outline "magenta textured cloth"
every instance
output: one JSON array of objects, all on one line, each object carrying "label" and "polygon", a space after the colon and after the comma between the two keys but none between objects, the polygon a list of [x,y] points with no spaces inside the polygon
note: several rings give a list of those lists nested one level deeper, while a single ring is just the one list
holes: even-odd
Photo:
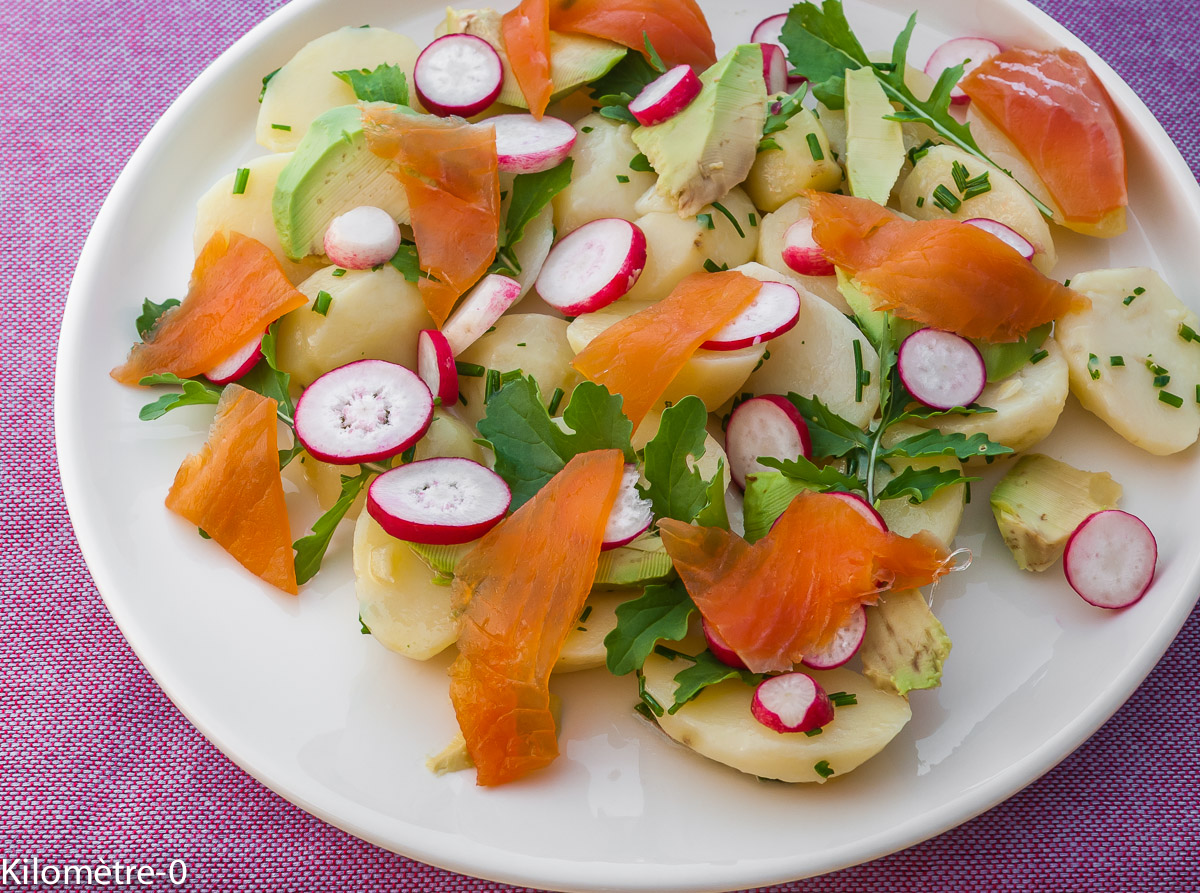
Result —
[{"label": "magenta textured cloth", "polygon": [[[60,490],[52,432],[52,379],[59,324],[69,282],[87,230],[114,179],[144,134],[187,83],[234,40],[280,4],[274,0],[0,0],[0,319],[0,826],[0,858],[36,856],[53,863],[119,859],[165,868],[173,857],[188,860],[188,889],[200,891],[494,890],[500,887],[406,860],[329,827],[265,789],[229,762],[182,717],[136,660],[99,598],[76,546]],[[1002,806],[932,841],[873,863],[779,889],[814,891],[1026,891],[1108,893],[1200,891],[1200,617],[1194,614],[1163,662],[1117,716],[1061,766]],[[1200,169],[1196,108],[1200,90],[1200,0],[1038,0],[1039,4],[1100,52],[1137,90],[1180,145],[1194,172]]]}]

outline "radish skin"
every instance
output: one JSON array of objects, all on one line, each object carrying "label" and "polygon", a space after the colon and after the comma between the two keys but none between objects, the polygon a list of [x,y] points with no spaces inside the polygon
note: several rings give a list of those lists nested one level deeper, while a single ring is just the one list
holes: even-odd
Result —
[{"label": "radish skin", "polygon": [[442,328],[442,333],[449,344],[454,356],[458,356],[487,331],[521,295],[521,285],[515,280],[499,274],[489,274],[479,281],[467,295]]},{"label": "radish skin", "polygon": [[768,96],[788,91],[788,67],[785,53],[782,47],[775,43],[760,43],[763,56],[763,67],[764,79]]},{"label": "radish skin", "polygon": [[568,156],[577,138],[577,132],[572,125],[558,118],[546,116],[539,120],[529,114],[508,114],[491,117],[486,121],[495,128],[498,166],[499,170],[518,174],[543,172],[557,166]]},{"label": "radish skin", "polygon": [[489,107],[500,94],[503,84],[503,68],[499,55],[488,42],[476,36],[456,32],[435,39],[418,55],[413,72],[414,86],[421,104],[434,115],[470,117]]},{"label": "radish skin", "polygon": [[236,381],[248,373],[257,363],[262,356],[261,347],[261,336],[248,342],[226,360],[204,373],[205,377],[214,384],[223,385]]},{"label": "radish skin", "polygon": [[876,526],[880,531],[888,532],[888,526],[880,513],[864,498],[855,493],[837,492],[831,492],[827,494],[845,502],[853,508],[856,512]]},{"label": "radish skin", "polygon": [[629,103],[628,109],[642,126],[653,126],[669,119],[683,111],[701,92],[702,83],[690,66],[682,64],[671,69],[645,86],[635,99]]},{"label": "radish skin", "polygon": [[601,550],[605,551],[625,545],[645,533],[650,527],[653,521],[653,511],[651,502],[641,496],[637,489],[640,476],[638,468],[635,464],[625,464],[621,485],[611,510],[603,536]]},{"label": "radish skin", "polygon": [[989,218],[973,218],[963,221],[967,224],[974,226],[995,236],[1022,255],[1026,260],[1032,260],[1036,252],[1035,246],[1019,233],[1004,224]]},{"label": "radish skin", "polygon": [[785,283],[765,281],[750,306],[714,334],[700,346],[708,350],[736,350],[769,341],[785,333],[796,325],[800,312],[800,295],[794,287]]},{"label": "radish skin", "polygon": [[1154,576],[1157,560],[1157,543],[1150,529],[1136,516],[1120,510],[1112,509],[1093,513],[1080,524],[1068,539],[1062,563],[1068,583],[1088,603],[1101,608],[1116,609],[1127,607],[1139,601],[1149,588]]},{"label": "radish skin", "polygon": [[839,667],[848,662],[859,650],[864,640],[867,626],[867,615],[865,609],[860,605],[851,616],[850,620],[834,634],[833,638],[825,648],[804,657],[803,665],[818,670],[827,670]]},{"label": "radish skin", "polygon": [[799,411],[787,398],[773,393],[745,400],[730,415],[726,433],[726,449],[733,481],[744,490],[748,474],[770,470],[758,461],[762,456],[791,461],[799,456],[811,457],[811,442],[807,425]]},{"label": "radish skin", "polygon": [[759,684],[755,691],[751,706],[753,716],[759,723],[774,731],[784,733],[806,732],[826,725],[834,719],[834,707],[828,696],[819,684],[809,675],[797,671],[768,678]]},{"label": "radish skin", "polygon": [[363,204],[333,219],[325,232],[323,243],[324,250],[331,262],[342,268],[356,270],[369,269],[386,263],[394,256],[401,243],[401,233],[395,221],[384,209]]},{"label": "radish skin", "polygon": [[419,376],[429,389],[434,397],[439,399],[443,407],[453,406],[458,400],[459,391],[457,370],[452,349],[443,333],[432,329],[418,332],[417,363]]},{"label": "radish skin", "polygon": [[702,631],[709,649],[718,660],[727,665],[739,669],[747,669],[745,664],[714,627],[702,618]]},{"label": "radish skin", "polygon": [[953,333],[925,327],[910,335],[903,341],[898,352],[897,365],[901,379],[913,398],[927,406],[940,410],[969,405],[979,398],[987,383],[986,367],[980,351],[969,340]]},{"label": "radish skin", "polygon": [[811,217],[805,217],[790,226],[784,235],[784,244],[781,252],[783,261],[791,269],[806,276],[833,276],[836,272],[834,264],[829,260],[825,252],[818,244],[813,235],[813,222]]},{"label": "radish skin", "polygon": [[[993,41],[984,38],[970,37],[963,37],[949,40],[934,50],[924,69],[924,73],[936,81],[945,70],[964,62],[963,78],[987,59],[1001,52],[1001,47]],[[956,85],[951,92],[951,101],[955,104],[970,103],[969,97]]]},{"label": "radish skin", "polygon": [[638,225],[619,218],[602,218],[583,225],[558,242],[551,250],[536,281],[535,289],[546,303],[568,316],[576,316],[598,310],[612,303],[629,291],[638,280],[646,263],[647,252],[645,235]]},{"label": "radish skin", "polygon": [[375,479],[368,488],[367,509],[371,517],[391,536],[410,542],[433,545],[457,545],[478,539],[503,519],[511,502],[511,491],[501,477],[478,463],[462,458],[433,458],[410,463],[390,470]]}]

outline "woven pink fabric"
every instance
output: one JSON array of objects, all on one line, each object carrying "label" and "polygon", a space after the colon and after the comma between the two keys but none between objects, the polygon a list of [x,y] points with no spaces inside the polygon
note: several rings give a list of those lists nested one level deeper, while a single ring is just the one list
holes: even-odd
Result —
[{"label": "woven pink fabric", "polygon": [[[49,862],[85,862],[101,857],[165,867],[174,856],[188,860],[190,891],[495,890],[497,885],[465,878],[395,856],[329,827],[271,793],[231,764],[191,727],[140,666],[100,601],[76,547],[59,487],[52,434],[51,391],[57,333],[68,284],[87,230],[115,177],[145,132],[187,83],[238,36],[280,4],[276,0],[0,0],[0,320],[0,815],[0,858],[39,856]],[[1114,719],[1061,766],[1004,805],[937,839],[871,864],[782,888],[800,891],[1007,891],[1114,893],[1200,890],[1200,621],[1195,613],[1160,666]],[[1200,168],[1195,106],[1200,92],[1200,3],[1195,0],[1038,0],[1106,57],[1145,99],[1181,146],[1194,171]]]}]

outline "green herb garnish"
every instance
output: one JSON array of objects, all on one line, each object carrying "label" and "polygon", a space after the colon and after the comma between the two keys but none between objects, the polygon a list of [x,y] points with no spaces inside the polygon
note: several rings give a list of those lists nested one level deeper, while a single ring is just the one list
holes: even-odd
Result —
[{"label": "green herb garnish", "polygon": [[238,168],[235,175],[235,179],[232,191],[233,194],[238,195],[244,194],[250,174],[249,168]]},{"label": "green herb garnish", "polygon": [[311,310],[325,317],[332,301],[332,295],[328,292],[323,290],[319,290]]}]

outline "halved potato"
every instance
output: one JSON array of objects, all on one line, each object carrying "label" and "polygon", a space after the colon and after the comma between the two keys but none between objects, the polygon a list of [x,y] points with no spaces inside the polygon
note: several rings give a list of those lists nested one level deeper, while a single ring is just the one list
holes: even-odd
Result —
[{"label": "halved potato", "polygon": [[637,597],[639,593],[630,589],[590,593],[585,607],[586,619],[582,619],[568,635],[553,670],[554,673],[567,673],[605,666],[606,654],[604,639],[617,625],[616,608],[626,601]]},{"label": "halved potato", "polygon": [[[652,189],[657,179],[653,172],[635,171],[630,168],[630,161],[640,152],[632,140],[632,126],[594,113],[580,119],[575,125],[578,135],[570,153],[573,163],[571,183],[553,198],[554,220],[560,237],[595,219],[613,217],[634,221],[640,214],[634,209],[637,201],[647,189]],[[629,178],[625,182],[617,177]]]}]

